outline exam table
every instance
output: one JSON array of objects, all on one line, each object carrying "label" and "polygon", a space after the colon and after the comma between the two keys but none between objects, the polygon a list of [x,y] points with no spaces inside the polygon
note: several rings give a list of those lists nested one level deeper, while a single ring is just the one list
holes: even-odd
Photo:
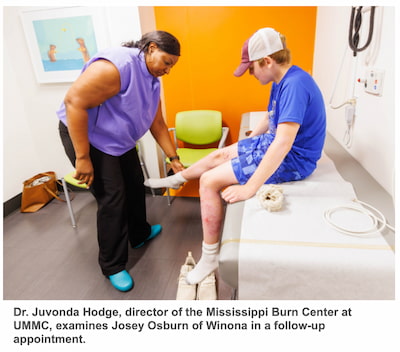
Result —
[{"label": "exam table", "polygon": [[[357,196],[351,183],[346,181],[337,170],[334,163],[324,152],[314,173],[305,180],[280,184],[284,191],[284,201],[282,209],[276,212],[270,212],[263,208],[256,196],[245,201],[227,205],[220,248],[219,277],[232,288],[234,293],[233,297],[242,300],[342,300],[395,299],[395,273],[394,236],[388,229],[368,236],[355,236],[344,234],[331,227],[324,217],[324,212],[328,209],[352,203]],[[370,220],[353,212],[341,211],[337,220],[350,226],[368,226]],[[252,128],[256,121],[260,117],[260,113],[245,113],[242,118],[239,138],[244,138],[246,131]]]}]

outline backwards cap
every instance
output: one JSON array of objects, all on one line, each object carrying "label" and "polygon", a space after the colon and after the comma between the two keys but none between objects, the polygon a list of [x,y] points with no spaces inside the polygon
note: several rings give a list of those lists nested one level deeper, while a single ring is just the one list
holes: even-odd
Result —
[{"label": "backwards cap", "polygon": [[242,50],[242,54],[241,63],[234,73],[235,76],[238,77],[242,76],[247,70],[251,64],[251,62],[262,58],[284,49],[279,33],[272,28],[262,28],[253,34],[243,45]]}]

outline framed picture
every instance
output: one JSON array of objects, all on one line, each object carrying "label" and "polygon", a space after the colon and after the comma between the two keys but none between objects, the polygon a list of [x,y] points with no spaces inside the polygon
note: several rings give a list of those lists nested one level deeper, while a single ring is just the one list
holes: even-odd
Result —
[{"label": "framed picture", "polygon": [[77,78],[83,66],[95,53],[109,45],[108,33],[104,8],[96,7],[53,7],[21,11],[21,18],[35,74],[39,83],[72,82]]}]

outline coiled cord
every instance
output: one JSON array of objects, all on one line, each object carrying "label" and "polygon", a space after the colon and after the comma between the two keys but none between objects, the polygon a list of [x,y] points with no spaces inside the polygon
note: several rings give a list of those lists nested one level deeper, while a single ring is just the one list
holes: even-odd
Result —
[{"label": "coiled cord", "polygon": [[[362,48],[358,48],[359,40],[359,34],[362,22],[362,6],[357,8],[357,13],[356,13],[356,8],[352,7],[349,30],[349,45],[353,52],[353,56],[356,56],[358,52],[365,50],[370,44],[372,39],[374,28],[374,21],[375,7],[373,6],[371,7],[370,20],[368,37],[366,43]],[[353,32],[354,29],[354,34]]]},{"label": "coiled cord", "polygon": [[[383,214],[377,209],[366,203],[356,199],[353,200],[353,201],[366,207],[374,211],[377,215],[369,210],[362,207],[358,207],[354,205],[340,206],[329,209],[324,212],[324,218],[329,225],[336,230],[342,233],[350,236],[361,237],[370,237],[374,234],[379,232],[386,228],[390,229],[391,231],[395,232],[394,227],[390,226],[387,222]],[[347,210],[345,209],[358,212],[363,214],[369,217],[372,221],[371,227],[363,230],[351,230],[334,223],[331,217],[333,213],[342,210]]]}]

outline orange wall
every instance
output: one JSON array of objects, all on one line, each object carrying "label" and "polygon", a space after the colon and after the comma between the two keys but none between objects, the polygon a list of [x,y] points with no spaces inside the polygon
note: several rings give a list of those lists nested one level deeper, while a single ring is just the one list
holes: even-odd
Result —
[{"label": "orange wall", "polygon": [[292,53],[292,62],[311,73],[312,69],[315,28],[316,24],[316,7],[201,7],[190,6],[186,7],[154,7],[156,29],[170,32],[178,38],[181,44],[181,57],[168,76],[163,76],[164,96],[167,122],[169,126],[174,126],[175,115],[178,111],[196,109],[213,109],[222,111],[224,124],[230,128],[230,138],[228,142],[236,142],[239,131],[241,114],[246,112],[264,110],[267,106],[271,84],[263,86],[252,76],[247,73],[239,78],[233,77],[233,72],[240,62],[241,48],[244,41],[259,28],[272,27],[287,36],[287,44]]}]

